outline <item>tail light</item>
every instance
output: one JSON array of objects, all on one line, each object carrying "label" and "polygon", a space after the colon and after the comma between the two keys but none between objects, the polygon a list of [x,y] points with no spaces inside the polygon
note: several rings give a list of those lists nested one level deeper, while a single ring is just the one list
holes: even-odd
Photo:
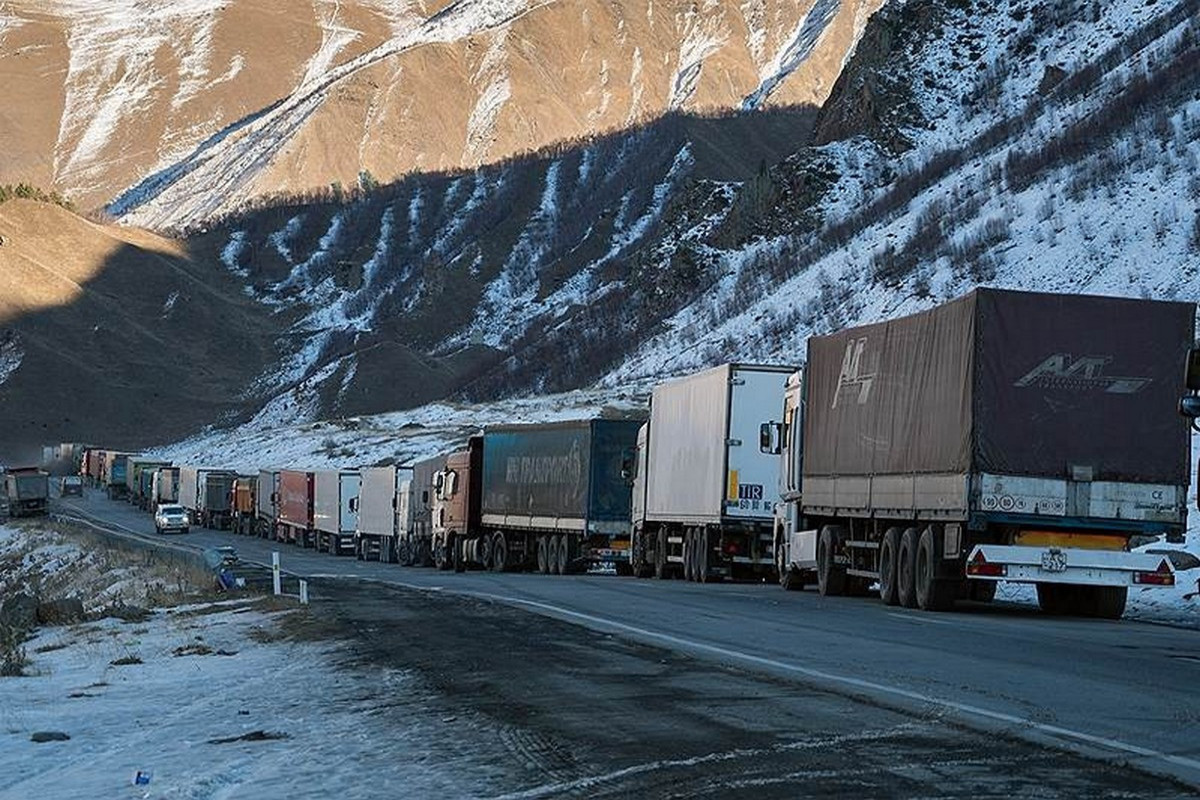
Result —
[{"label": "tail light", "polygon": [[988,577],[1005,577],[1007,574],[1007,567],[1002,564],[994,564],[987,561],[982,551],[978,551],[975,555],[967,564],[967,574],[972,575]]},{"label": "tail light", "polygon": [[1134,572],[1133,579],[1134,584],[1167,586],[1171,586],[1175,585],[1175,576],[1167,560],[1164,557],[1161,561],[1159,566],[1156,571],[1150,572]]},{"label": "tail light", "polygon": [[733,539],[725,541],[723,549],[726,554],[732,556],[738,555],[740,551],[739,542]]}]

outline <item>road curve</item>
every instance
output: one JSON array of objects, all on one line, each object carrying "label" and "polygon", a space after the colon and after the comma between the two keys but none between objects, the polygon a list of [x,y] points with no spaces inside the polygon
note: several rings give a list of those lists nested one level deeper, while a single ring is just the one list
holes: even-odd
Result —
[{"label": "road curve", "polygon": [[[269,563],[271,550],[280,551],[284,569],[300,576],[329,576],[379,581],[419,590],[459,593],[493,600],[752,671],[763,672],[910,711],[953,718],[973,728],[994,731],[1140,767],[1200,786],[1200,631],[1131,622],[1048,618],[1031,608],[1002,605],[973,605],[951,614],[933,614],[887,607],[873,599],[823,598],[812,591],[787,593],[772,585],[706,584],[596,576],[548,576],[475,572],[460,574],[355,561],[228,533],[194,529],[184,537],[162,537],[171,544],[205,548],[232,544],[244,558]],[[88,498],[58,500],[58,509],[85,516],[142,538],[156,538],[150,516],[90,491]]]}]

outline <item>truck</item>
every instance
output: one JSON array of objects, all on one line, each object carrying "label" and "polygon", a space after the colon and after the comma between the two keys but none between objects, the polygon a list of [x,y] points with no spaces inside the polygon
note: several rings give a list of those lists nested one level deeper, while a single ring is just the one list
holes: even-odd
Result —
[{"label": "truck", "polygon": [[105,490],[110,500],[124,499],[128,494],[128,460],[136,454],[111,451],[105,451],[101,464],[100,484]]},{"label": "truck", "polygon": [[126,478],[127,493],[126,500],[144,510],[153,510],[153,506],[151,494],[151,483],[153,471],[163,467],[171,466],[170,462],[135,456],[127,459]]},{"label": "truck", "polygon": [[37,467],[9,468],[3,475],[4,495],[10,517],[38,516],[47,514],[50,492],[49,473]]},{"label": "truck", "polygon": [[232,489],[232,514],[231,527],[234,532],[243,535],[252,535],[256,532],[258,503],[257,501],[258,477],[240,475],[235,477]]},{"label": "truck", "polygon": [[1174,585],[1174,567],[1164,556],[1133,552],[1132,544],[1155,536],[1180,541],[1186,528],[1190,441],[1187,427],[1174,412],[1182,390],[1180,368],[1194,342],[1194,303],[982,289],[918,314],[808,339],[806,368],[789,378],[780,413],[760,429],[760,448],[781,454],[776,529],[780,584],[791,590],[815,581],[822,595],[877,593],[885,603],[933,611],[947,609],[962,599],[989,601],[1001,580],[1035,585],[1040,606],[1046,613],[1118,618],[1123,615],[1129,588]]},{"label": "truck", "polygon": [[314,473],[305,471],[281,470],[279,474],[278,503],[278,513],[274,531],[276,540],[299,545],[303,547],[311,547],[313,543],[314,483]]},{"label": "truck", "polygon": [[758,445],[761,423],[777,415],[778,399],[794,366],[731,363],[657,385],[652,393],[649,422],[639,431],[633,466],[633,493],[631,518],[632,570],[638,577],[679,577],[704,583],[714,579],[770,576],[774,574],[774,501],[779,455],[762,452]]},{"label": "truck", "polygon": [[631,457],[641,420],[591,419],[579,421],[488,427],[483,435],[470,438],[467,449],[447,456],[445,468],[434,476],[432,543],[435,564],[442,569],[452,567],[461,571],[471,566],[498,571],[532,569],[544,574],[563,574],[604,564],[620,573],[629,571],[628,525],[631,495],[624,474],[625,461]]},{"label": "truck", "polygon": [[358,470],[321,470],[313,473],[313,505],[312,524],[315,549],[335,556],[356,554],[356,532],[359,515],[358,508],[361,484],[361,478]]},{"label": "truck", "polygon": [[399,508],[402,502],[401,496],[411,481],[411,470],[392,466],[360,469],[361,486],[356,505],[357,515],[354,552],[360,560],[395,561],[398,550],[398,535],[401,528]]},{"label": "truck", "polygon": [[398,551],[396,555],[398,562],[405,566],[433,566],[432,547],[432,517],[434,501],[434,476],[446,468],[446,456],[439,455],[413,464],[410,477],[402,482],[398,496],[397,511]]},{"label": "truck", "polygon": [[261,538],[269,538],[274,536],[278,519],[279,487],[280,470],[260,470],[257,477],[256,496],[256,525],[255,534]]},{"label": "truck", "polygon": [[210,470],[205,473],[198,482],[198,496],[197,509],[199,513],[198,522],[203,527],[222,530],[228,529],[231,525],[233,514],[233,488],[237,476],[235,472],[227,470]]},{"label": "truck", "polygon": [[153,471],[151,481],[151,492],[152,502],[155,509],[158,505],[178,503],[179,499],[179,480],[180,470],[176,467],[161,467]]}]

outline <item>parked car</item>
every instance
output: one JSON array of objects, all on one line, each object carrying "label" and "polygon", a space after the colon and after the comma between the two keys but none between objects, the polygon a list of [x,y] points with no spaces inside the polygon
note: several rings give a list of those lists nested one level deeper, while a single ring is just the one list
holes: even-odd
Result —
[{"label": "parked car", "polygon": [[187,534],[190,524],[189,512],[180,504],[163,504],[158,507],[155,516],[155,522],[156,532],[160,534],[175,531]]},{"label": "parked car", "polygon": [[64,497],[71,496],[83,496],[83,479],[79,476],[67,476],[60,479],[60,496]]}]

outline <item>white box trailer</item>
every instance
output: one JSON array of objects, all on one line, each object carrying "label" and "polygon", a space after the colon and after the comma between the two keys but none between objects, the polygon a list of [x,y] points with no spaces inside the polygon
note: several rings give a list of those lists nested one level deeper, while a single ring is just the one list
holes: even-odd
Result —
[{"label": "white box trailer", "polygon": [[324,470],[314,472],[314,486],[313,525],[317,550],[337,555],[355,553],[356,532],[359,518],[359,500],[361,488],[361,476],[358,470]]},{"label": "white box trailer", "polygon": [[632,513],[633,569],[639,575],[681,573],[687,579],[705,581],[717,577],[733,577],[736,571],[767,572],[773,569],[773,502],[778,473],[778,456],[760,451],[760,426],[778,414],[777,407],[792,366],[734,364],[721,366],[656,386],[652,396],[649,422],[638,434]]},{"label": "white box trailer", "polygon": [[390,466],[361,469],[361,489],[357,504],[358,512],[355,552],[361,559],[395,562],[397,551],[397,536],[400,531],[398,513],[401,502],[400,494],[411,473],[408,469]]},{"label": "white box trailer", "polygon": [[278,518],[278,512],[280,493],[280,470],[260,470],[258,475],[256,491],[256,531],[258,536],[266,538],[273,532]]}]

